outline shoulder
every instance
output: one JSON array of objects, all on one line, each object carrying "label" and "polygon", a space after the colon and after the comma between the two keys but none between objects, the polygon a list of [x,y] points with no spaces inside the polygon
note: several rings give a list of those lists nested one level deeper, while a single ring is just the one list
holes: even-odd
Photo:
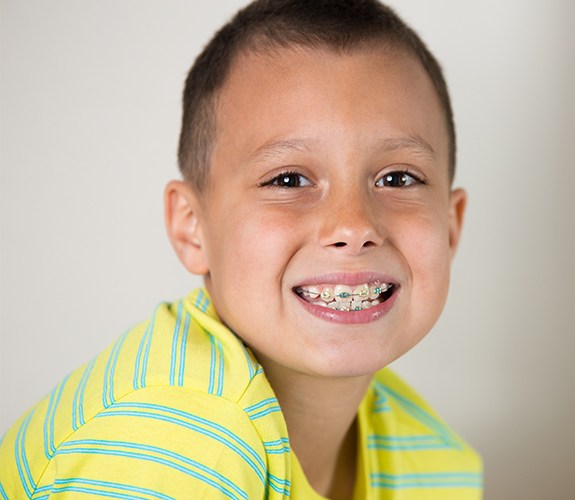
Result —
[{"label": "shoulder", "polygon": [[[408,430],[414,434],[432,436],[436,439],[440,439],[443,443],[456,449],[468,448],[465,442],[459,437],[418,392],[393,371],[386,367],[375,375],[372,385],[372,421],[385,420],[388,426],[392,421],[403,430]],[[378,419],[377,414],[387,416]]]},{"label": "shoulder", "polygon": [[[138,487],[153,491],[159,487],[147,481],[151,477],[174,480],[168,491],[178,491],[174,485],[194,483],[194,488],[223,488],[222,492],[250,491],[249,497],[258,497],[257,488],[266,482],[266,448],[270,442],[281,442],[283,421],[272,391],[251,354],[235,336],[199,307],[189,304],[189,298],[172,304],[161,304],[147,321],[128,331],[96,358],[64,379],[51,394],[28,413],[7,433],[0,448],[0,461],[6,465],[0,473],[0,487],[18,491],[18,497],[58,484],[67,491],[89,486],[63,483],[62,474],[72,477],[101,477],[98,489],[107,483],[116,484],[116,493]],[[129,470],[123,482],[113,476],[116,470]]]},{"label": "shoulder", "polygon": [[149,319],[128,331],[90,363],[72,375],[68,385],[77,392],[77,403],[85,406],[83,413],[94,414],[135,392],[147,389],[172,387],[174,393],[183,392],[177,389],[187,389],[237,402],[248,388],[258,369],[258,365],[252,355],[237,337],[218,321],[213,312],[205,310],[208,298],[199,290],[174,303],[162,303],[158,305]]},{"label": "shoulder", "polygon": [[373,388],[379,399],[390,403],[391,399],[406,408],[411,408],[415,411],[423,411],[432,414],[437,417],[434,411],[428,403],[422,398],[418,392],[394,371],[388,368],[385,368],[377,373],[373,380]]},{"label": "shoulder", "polygon": [[369,392],[360,409],[360,417],[363,430],[363,446],[371,458],[369,480],[373,488],[380,489],[400,488],[414,495],[425,494],[427,498],[456,499],[481,498],[482,464],[479,456],[431,407],[415,390],[390,369],[386,368],[376,374]]},{"label": "shoulder", "polygon": [[60,493],[75,499],[74,493],[90,493],[94,495],[120,497],[131,492],[143,494],[145,498],[185,498],[191,491],[201,498],[221,495],[233,498],[263,498],[267,477],[264,443],[249,416],[239,404],[220,397],[184,387],[141,387],[100,411],[59,441],[51,441],[49,424],[44,426],[42,433],[38,432],[37,412],[33,411],[24,419],[16,432],[6,436],[0,458],[3,464],[0,474],[0,484],[8,498],[28,498],[45,492]]}]

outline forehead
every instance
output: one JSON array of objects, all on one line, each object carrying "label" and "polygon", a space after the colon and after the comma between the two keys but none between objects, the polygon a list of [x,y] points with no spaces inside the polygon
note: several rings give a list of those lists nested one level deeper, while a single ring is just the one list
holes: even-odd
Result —
[{"label": "forehead", "polygon": [[230,162],[230,154],[236,155],[235,161],[245,160],[265,144],[274,141],[303,144],[310,147],[349,146],[364,147],[385,141],[415,139],[430,146],[440,161],[448,161],[448,133],[438,96],[428,75],[419,61],[405,50],[397,48],[364,48],[342,53],[327,49],[315,49],[304,47],[288,47],[265,52],[248,51],[239,55],[233,63],[227,80],[216,99],[217,134],[212,159],[216,173],[219,161]]}]

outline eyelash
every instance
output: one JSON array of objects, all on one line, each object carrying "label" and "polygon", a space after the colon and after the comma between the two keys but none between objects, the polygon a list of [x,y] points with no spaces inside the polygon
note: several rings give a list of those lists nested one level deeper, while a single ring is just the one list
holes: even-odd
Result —
[{"label": "eyelash", "polygon": [[[274,177],[259,184],[260,187],[271,187],[281,189],[292,189],[297,188],[308,187],[312,185],[312,182],[299,172],[293,171],[286,171],[278,174],[274,176]],[[295,177],[301,180],[295,185],[281,185],[280,182],[288,179],[289,177],[292,181]],[[301,179],[305,179],[306,183],[302,186]]]},{"label": "eyelash", "polygon": [[[408,188],[417,185],[426,185],[427,181],[415,175],[407,170],[397,170],[385,174],[376,181],[376,187],[390,187],[395,189],[402,188]],[[311,186],[312,182],[299,172],[295,171],[286,171],[278,174],[272,178],[259,184],[259,187],[271,187],[281,189],[293,189]],[[279,182],[290,180],[293,181],[295,177],[299,179],[294,185],[283,185]],[[401,185],[390,185],[389,183],[379,186],[380,181],[388,182],[399,181]],[[301,179],[307,181],[302,184]]]},{"label": "eyelash", "polygon": [[[406,170],[399,170],[386,173],[376,181],[376,186],[380,188],[389,187],[397,189],[406,188],[417,185],[426,185],[427,181],[421,178]],[[399,181],[403,183],[400,185],[395,185],[385,184],[379,187],[379,183],[382,181],[386,182],[387,181],[391,182],[393,178],[393,180],[398,181],[398,176],[402,179]],[[408,184],[405,184],[407,178],[411,179],[407,179]]]}]

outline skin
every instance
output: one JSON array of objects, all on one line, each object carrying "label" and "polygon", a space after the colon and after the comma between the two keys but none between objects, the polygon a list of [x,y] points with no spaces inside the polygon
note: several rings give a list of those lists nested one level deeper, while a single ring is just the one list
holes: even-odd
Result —
[{"label": "skin", "polygon": [[[279,399],[289,431],[292,446],[311,485],[320,493],[335,498],[350,498],[354,482],[356,442],[354,420],[357,409],[374,373],[408,351],[428,333],[443,309],[448,290],[450,263],[459,239],[465,203],[465,192],[452,189],[448,171],[448,137],[441,106],[426,72],[414,58],[401,50],[365,49],[343,54],[319,49],[289,48],[266,54],[247,53],[239,57],[217,99],[218,132],[212,158],[209,187],[199,195],[183,182],[174,181],[166,188],[166,218],[169,235],[180,259],[191,273],[202,274],[220,318],[254,351]],[[340,315],[328,316],[311,311],[294,292],[294,288],[311,282],[334,283],[346,280],[360,283],[375,274],[393,282],[398,289],[383,312],[350,323]]]}]

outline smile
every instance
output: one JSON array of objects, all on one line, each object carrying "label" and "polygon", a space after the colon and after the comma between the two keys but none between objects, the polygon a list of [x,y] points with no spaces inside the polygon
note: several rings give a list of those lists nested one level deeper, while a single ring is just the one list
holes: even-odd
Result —
[{"label": "smile", "polygon": [[372,283],[366,283],[356,286],[338,285],[301,286],[295,288],[294,292],[305,301],[313,305],[332,309],[338,311],[360,311],[371,308],[388,300],[394,293],[396,286],[392,283],[381,283],[377,281]]}]

